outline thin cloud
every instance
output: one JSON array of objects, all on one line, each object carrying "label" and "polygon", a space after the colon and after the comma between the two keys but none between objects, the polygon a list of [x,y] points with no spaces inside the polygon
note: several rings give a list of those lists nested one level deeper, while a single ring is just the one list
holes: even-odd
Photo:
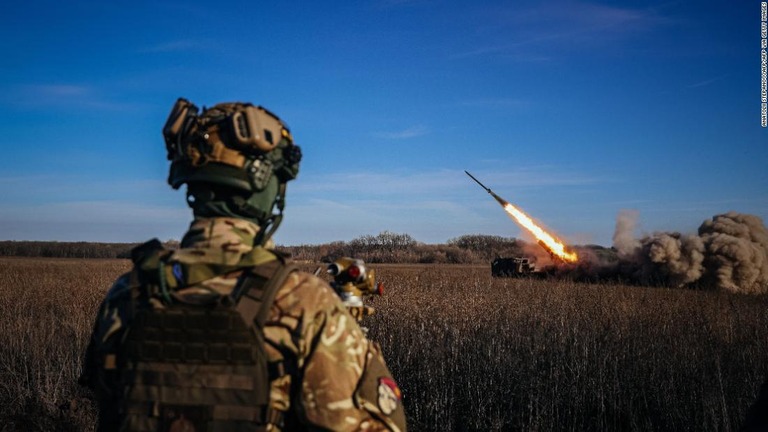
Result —
[{"label": "thin cloud", "polygon": [[[462,170],[439,170],[419,173],[371,173],[367,172],[349,173],[323,173],[316,175],[306,174],[292,186],[292,194],[306,194],[313,195],[321,193],[327,196],[343,195],[376,198],[391,196],[406,197],[456,197],[464,192],[477,192],[466,187],[473,184]],[[570,186],[578,186],[599,183],[606,180],[596,177],[572,172],[549,166],[535,166],[537,167],[517,168],[506,171],[482,172],[472,172],[490,187],[502,187],[528,188]]]},{"label": "thin cloud", "polygon": [[563,38],[569,35],[566,33],[553,33],[511,42],[495,45],[485,46],[472,50],[451,55],[450,58],[459,59],[489,54],[494,54],[503,53],[507,55],[514,55],[509,52],[517,48],[539,43]]},{"label": "thin cloud", "polygon": [[636,27],[645,27],[649,25],[653,22],[653,17],[651,13],[640,9],[621,8],[587,3],[581,3],[571,10],[564,9],[556,6],[547,10],[547,13],[557,15],[558,19],[568,20],[573,23],[575,29],[581,29],[585,31],[600,31],[609,28],[619,31],[633,31],[637,28],[628,28],[628,24],[632,24]]},{"label": "thin cloud", "polygon": [[170,220],[185,221],[190,218],[190,211],[183,203],[175,207],[141,204],[133,202],[110,200],[106,201],[71,201],[67,202],[24,205],[0,208],[0,220],[22,220],[28,222],[42,223],[59,221],[63,222],[122,223],[131,222],[137,220]]},{"label": "thin cloud", "polygon": [[[686,201],[677,201],[669,203],[665,203],[660,206],[650,206],[642,209],[643,212],[698,212],[699,214],[718,213],[723,213],[730,210],[741,212],[743,211],[748,212],[765,211],[768,207],[768,200],[764,199],[750,199],[744,198],[742,199],[708,200]],[[652,204],[659,204],[657,201]],[[741,210],[747,208],[750,210]]]},{"label": "thin cloud", "polygon": [[30,84],[28,85],[22,85],[18,87],[19,91],[25,94],[30,98],[34,98],[49,102],[54,101],[58,101],[69,98],[79,98],[88,97],[93,95],[93,89],[89,86],[69,84]]},{"label": "thin cloud", "polygon": [[456,184],[454,176],[455,172],[439,171],[435,172],[415,174],[377,173],[362,172],[354,173],[322,173],[317,176],[306,175],[292,187],[292,191],[296,193],[313,193],[322,192],[329,196],[346,191],[352,192],[356,195],[372,197],[394,194],[401,194],[405,195],[437,193],[450,188]]},{"label": "thin cloud", "polygon": [[11,207],[0,208],[0,239],[13,240],[97,241],[104,242],[131,242],[144,241],[152,237],[165,238],[178,238],[184,231],[190,218],[189,211],[186,207],[153,206],[123,201],[71,201],[73,202],[32,205],[19,205]]},{"label": "thin cloud", "polygon": [[391,132],[375,132],[374,136],[381,138],[396,140],[408,139],[426,135],[429,133],[429,129],[422,125],[416,125],[403,130]]},{"label": "thin cloud", "polygon": [[458,102],[456,105],[466,107],[476,107],[499,108],[509,108],[524,107],[529,105],[529,101],[520,99],[506,98],[490,98],[488,99],[475,99]]},{"label": "thin cloud", "polygon": [[171,194],[170,190],[163,180],[155,179],[140,179],[99,181],[91,176],[83,175],[63,175],[37,174],[35,175],[6,176],[0,177],[0,194],[7,196],[14,196],[33,197],[39,200],[51,201],[61,197],[76,195],[93,197],[134,195],[143,196],[160,191],[164,195]]},{"label": "thin cloud", "polygon": [[206,43],[189,39],[182,40],[178,40],[160,43],[138,50],[142,53],[164,53],[186,51],[204,47]]},{"label": "thin cloud", "polygon": [[105,98],[97,87],[89,85],[77,84],[20,84],[6,89],[3,100],[12,105],[24,108],[69,107],[74,108],[109,110],[122,110],[133,109],[134,105],[111,101]]},{"label": "thin cloud", "polygon": [[88,87],[79,85],[33,85],[27,86],[27,90],[31,93],[37,96],[45,98],[82,97],[88,95],[91,91]]},{"label": "thin cloud", "polygon": [[340,240],[350,240],[365,234],[376,234],[385,230],[404,233],[415,234],[418,241],[431,242],[441,242],[466,232],[466,221],[478,218],[474,211],[458,203],[445,200],[404,200],[393,203],[385,200],[368,199],[354,202],[312,198],[292,205],[287,211],[285,220],[275,239],[280,244],[314,244]]},{"label": "thin cloud", "polygon": [[725,78],[728,75],[722,75],[724,76],[720,76],[709,79],[703,80],[687,86],[685,87],[690,89],[695,88],[704,87],[712,84]]},{"label": "thin cloud", "polygon": [[382,0],[378,3],[380,7],[387,8],[415,5],[422,4],[427,4],[431,2],[428,0]]},{"label": "thin cloud", "polygon": [[[552,57],[542,53],[540,49],[555,48],[565,42],[570,46],[590,46],[594,43],[609,43],[622,37],[650,30],[668,21],[652,9],[639,9],[615,7],[582,2],[560,2],[547,2],[537,6],[525,9],[511,8],[496,12],[490,19],[496,22],[496,28],[501,31],[493,37],[503,41],[452,54],[450,58],[459,59],[484,55],[501,55],[521,60],[533,58],[548,61]],[[540,50],[533,57],[523,49],[533,46]]]},{"label": "thin cloud", "polygon": [[542,165],[542,166],[523,167],[512,170],[490,173],[488,178],[503,185],[504,184],[512,185],[516,187],[528,187],[532,188],[536,187],[553,186],[575,186],[590,185],[600,183],[606,183],[608,180],[604,178],[575,172],[555,166]]}]

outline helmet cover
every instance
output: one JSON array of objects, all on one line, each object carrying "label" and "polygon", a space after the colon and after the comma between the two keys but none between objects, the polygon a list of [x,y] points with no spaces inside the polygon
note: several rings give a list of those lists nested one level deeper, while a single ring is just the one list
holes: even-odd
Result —
[{"label": "helmet cover", "polygon": [[262,107],[247,103],[220,103],[199,113],[197,106],[180,97],[174,105],[163,129],[168,158],[171,162],[168,183],[176,190],[183,184],[188,184],[188,202],[197,215],[203,204],[200,200],[228,195],[224,207],[231,207],[233,202],[239,203],[233,208],[221,210],[221,202],[206,211],[224,216],[239,215],[243,217],[256,219],[259,225],[272,224],[272,232],[281,219],[272,213],[276,204],[281,216],[286,183],[297,177],[302,150],[295,144],[288,128],[276,115]]}]

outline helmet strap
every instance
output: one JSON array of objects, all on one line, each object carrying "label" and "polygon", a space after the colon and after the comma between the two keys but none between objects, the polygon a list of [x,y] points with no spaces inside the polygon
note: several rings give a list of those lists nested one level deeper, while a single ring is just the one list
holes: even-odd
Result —
[{"label": "helmet strap", "polygon": [[262,228],[257,235],[254,242],[257,245],[264,245],[273,235],[282,222],[285,203],[286,185],[288,184],[284,182],[280,182],[278,192],[275,201],[275,207],[279,213],[275,214],[272,214],[261,228]]}]

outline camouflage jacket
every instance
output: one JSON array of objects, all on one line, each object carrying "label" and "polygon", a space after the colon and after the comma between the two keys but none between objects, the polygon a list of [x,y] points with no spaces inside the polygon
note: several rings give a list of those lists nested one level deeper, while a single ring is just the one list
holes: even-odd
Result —
[{"label": "camouflage jacket", "polygon": [[[290,274],[278,290],[264,327],[265,348],[270,362],[288,365],[286,374],[271,381],[270,408],[283,412],[284,430],[382,431],[406,431],[406,426],[400,391],[387,368],[378,345],[368,340],[335,293],[326,282],[308,273],[296,271]],[[193,221],[178,250],[171,252],[170,262],[185,264],[207,264],[211,274],[197,278],[192,284],[173,287],[174,295],[187,296],[215,292],[226,295],[233,290],[243,270],[227,272],[254,251],[251,245],[259,227],[247,221],[230,218],[212,218]],[[95,389],[102,410],[109,409],[109,401],[100,396],[99,386],[110,385],[104,374],[104,360],[98,358],[99,346],[117,332],[125,332],[130,327],[124,315],[124,304],[130,285],[130,276],[126,274],[119,278],[101,305],[86,355],[81,382]],[[267,430],[281,431],[278,425],[270,424]],[[154,307],[163,307],[159,301]]]}]

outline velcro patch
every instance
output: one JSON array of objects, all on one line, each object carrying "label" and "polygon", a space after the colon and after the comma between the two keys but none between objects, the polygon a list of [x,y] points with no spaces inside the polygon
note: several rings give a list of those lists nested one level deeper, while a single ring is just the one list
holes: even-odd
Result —
[{"label": "velcro patch", "polygon": [[397,408],[402,398],[402,394],[396,382],[391,377],[380,377],[378,380],[378,398],[377,400],[378,406],[382,413],[386,415],[391,415]]}]

